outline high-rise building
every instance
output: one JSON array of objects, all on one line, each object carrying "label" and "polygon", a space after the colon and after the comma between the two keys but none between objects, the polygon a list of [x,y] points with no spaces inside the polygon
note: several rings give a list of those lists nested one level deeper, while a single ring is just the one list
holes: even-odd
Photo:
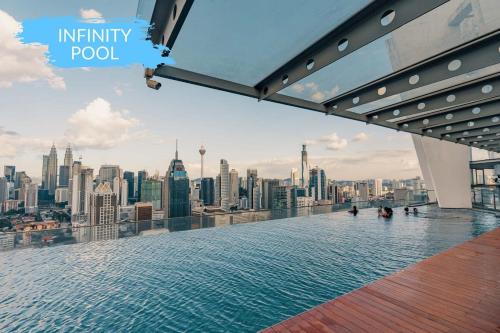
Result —
[{"label": "high-rise building", "polygon": [[220,174],[218,175],[217,175],[215,180],[214,197],[214,205],[216,206],[220,206],[221,200],[221,178]]},{"label": "high-rise building", "polygon": [[291,181],[291,185],[294,186],[299,186],[300,184],[300,179],[299,172],[296,168],[292,168],[291,171],[290,175]]},{"label": "high-rise building", "polygon": [[121,171],[118,165],[102,165],[99,170],[99,176],[98,174],[99,182],[102,183],[107,182],[111,184],[113,184],[114,179],[117,177],[121,178]]},{"label": "high-rise building", "polygon": [[[49,156],[47,155],[43,155],[42,174],[42,189],[47,189],[48,191],[48,172]],[[17,186],[16,187],[17,189]]]},{"label": "high-rise building", "polygon": [[230,204],[234,206],[234,205],[238,205],[239,201],[239,183],[238,172],[234,169],[233,169],[229,172],[230,186]]},{"label": "high-rise building", "polygon": [[221,159],[220,162],[220,175],[221,193],[221,209],[228,211],[230,207],[230,188],[229,167],[228,163],[225,159]]},{"label": "high-rise building", "polygon": [[272,187],[272,203],[270,209],[284,209],[291,208],[292,200],[291,196],[292,196],[291,186],[281,186],[277,185]]},{"label": "high-rise building", "polygon": [[71,168],[73,164],[73,156],[71,147],[68,145],[65,151],[64,162],[64,166],[67,166]]},{"label": "high-rise building", "polygon": [[263,180],[262,181],[262,208],[265,209],[272,209],[273,207],[273,188],[279,186],[281,182],[277,179],[265,179]]},{"label": "high-rise building", "polygon": [[94,192],[90,194],[89,221],[92,240],[101,240],[114,239],[118,238],[118,228],[119,210],[118,199],[115,193],[112,191],[109,183],[100,183]]},{"label": "high-rise building", "polygon": [[49,195],[49,196],[53,196],[55,195],[55,191],[57,187],[57,167],[58,163],[57,156],[57,151],[55,145],[52,145],[48,158],[47,179],[47,187]]},{"label": "high-rise building", "polygon": [[8,187],[9,182],[7,178],[8,177],[4,177],[0,178],[0,208],[4,201],[9,200],[9,185]]},{"label": "high-rise building", "polygon": [[316,166],[316,167],[310,170],[309,185],[311,196],[315,201],[326,200],[327,198],[326,192],[327,192],[326,174],[325,174],[324,170]]},{"label": "high-rise building", "polygon": [[26,183],[24,185],[24,199],[25,213],[30,214],[36,214],[38,210],[38,184]]},{"label": "high-rise building", "polygon": [[27,178],[29,178],[25,171],[20,171],[16,173],[15,176],[14,188],[17,189],[21,188],[24,183],[25,183]]},{"label": "high-rise building", "polygon": [[129,201],[133,199],[135,195],[134,180],[134,172],[130,171],[126,171],[123,173],[123,177],[128,183],[128,193],[127,195],[129,199]]},{"label": "high-rise building", "polygon": [[60,187],[56,189],[55,196],[55,203],[61,204],[67,202],[68,202],[69,194],[69,189],[66,187]]},{"label": "high-rise building", "polygon": [[154,210],[158,210],[162,209],[162,182],[158,180],[153,179],[149,179],[142,182],[142,187],[141,192],[142,198],[141,202],[148,202],[152,204]]},{"label": "high-rise building", "polygon": [[[254,207],[254,203],[257,202],[253,197],[254,193],[254,189],[257,185],[257,180],[258,182],[257,175],[257,170],[255,169],[247,169],[247,191],[248,197],[249,209],[257,209]],[[260,195],[260,190],[258,192]],[[259,210],[260,208],[260,203],[259,205]]]},{"label": "high-rise building", "polygon": [[164,203],[165,217],[179,217],[191,215],[191,205],[189,199],[190,193],[189,194],[190,184],[188,176],[182,161],[178,159],[178,151],[176,146],[175,158],[171,162],[165,177]]},{"label": "high-rise building", "polygon": [[137,197],[138,201],[143,201],[141,196],[142,182],[148,178],[148,172],[145,170],[143,170],[138,172],[137,183]]},{"label": "high-rise building", "polygon": [[362,201],[368,201],[369,197],[369,190],[368,183],[366,182],[358,182],[357,184],[357,188],[359,199]]},{"label": "high-rise building", "polygon": [[59,168],[59,187],[67,187],[69,186],[70,172],[70,167],[65,165],[61,165]]},{"label": "high-rise building", "polygon": [[258,182],[256,182],[255,186],[253,186],[252,194],[252,198],[253,202],[251,204],[253,205],[249,208],[255,210],[259,210],[263,207],[261,207],[262,197],[262,193],[261,184]]},{"label": "high-rise building", "polygon": [[308,185],[309,167],[307,153],[305,144],[302,145],[301,160],[301,184],[299,184],[303,187],[307,187]]},{"label": "high-rise building", "polygon": [[14,182],[15,180],[15,166],[10,166],[6,165],[5,167],[4,165],[4,176],[7,180],[9,182]]},{"label": "high-rise building", "polygon": [[73,163],[72,174],[71,203],[72,214],[71,223],[83,223],[87,220],[90,204],[90,195],[93,191],[93,169],[87,168],[82,166],[81,162],[78,161]]},{"label": "high-rise building", "polygon": [[214,183],[214,179],[212,178],[204,178],[201,180],[200,189],[200,198],[203,202],[203,205],[210,206],[210,205],[214,205],[214,189],[215,191]]},{"label": "high-rise building", "polygon": [[129,199],[128,194],[128,187],[129,185],[127,180],[125,179],[121,179],[120,196],[120,205],[123,206],[127,206],[128,204]]},{"label": "high-rise building", "polygon": [[382,179],[375,179],[374,182],[374,195],[378,197],[382,196]]}]

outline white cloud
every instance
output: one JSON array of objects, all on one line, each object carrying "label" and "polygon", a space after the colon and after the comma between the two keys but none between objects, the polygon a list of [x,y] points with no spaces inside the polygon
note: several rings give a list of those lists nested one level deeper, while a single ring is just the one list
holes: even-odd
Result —
[{"label": "white cloud", "polygon": [[366,133],[362,132],[361,132],[357,134],[352,138],[353,143],[354,142],[357,142],[364,141],[368,139],[368,135]]},{"label": "white cloud", "polygon": [[117,96],[122,96],[123,94],[123,90],[118,87],[114,87],[114,91]]},{"label": "white cloud", "polygon": [[337,133],[331,133],[331,134],[323,136],[318,140],[327,144],[326,147],[329,150],[340,150],[346,147],[348,143],[348,142],[345,138],[341,138]]},{"label": "white cloud", "polygon": [[84,8],[80,9],[80,15],[81,17],[89,22],[96,23],[104,23],[105,21],[103,17],[102,13],[94,9],[82,9]]},{"label": "white cloud", "polygon": [[305,89],[303,85],[298,83],[296,83],[291,86],[292,90],[293,90],[298,93],[302,93],[304,90]]},{"label": "white cloud", "polygon": [[315,93],[311,95],[311,97],[314,101],[321,102],[325,100],[325,94],[323,92],[319,91],[315,92]]},{"label": "white cloud", "polygon": [[22,137],[17,133],[13,131],[5,130],[0,126],[0,158],[11,158],[15,157],[19,153],[23,151],[31,150],[46,149],[50,146],[50,141],[36,138]]},{"label": "white cloud", "polygon": [[16,82],[26,83],[41,80],[45,80],[53,89],[65,89],[66,86],[63,78],[55,74],[52,68],[48,65],[48,61],[45,54],[48,50],[47,46],[41,45],[22,44],[20,40],[15,35],[22,30],[22,25],[6,12],[0,10],[0,88],[10,87]]},{"label": "white cloud", "polygon": [[140,136],[143,136],[144,132],[139,132],[131,133],[131,129],[135,128],[140,122],[136,119],[128,116],[126,111],[113,111],[110,103],[102,98],[96,98],[85,107],[72,115],[68,120],[69,127],[65,133],[65,139],[73,144],[78,149],[84,149],[88,148],[95,149],[109,149],[114,147],[119,144]]}]

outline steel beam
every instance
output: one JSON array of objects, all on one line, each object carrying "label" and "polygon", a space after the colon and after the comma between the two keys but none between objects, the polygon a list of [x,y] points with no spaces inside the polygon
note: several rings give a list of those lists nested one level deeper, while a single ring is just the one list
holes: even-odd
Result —
[{"label": "steel beam", "polygon": [[385,97],[395,95],[417,88],[425,86],[486,67],[498,64],[498,41],[500,37],[500,28],[491,33],[463,44],[451,50],[436,55],[414,65],[410,66],[379,79],[345,93],[328,101],[325,105],[328,107],[336,106],[336,110],[346,110],[356,106],[375,101]]},{"label": "steel beam", "polygon": [[496,140],[500,139],[500,133],[496,133],[494,134],[489,134],[483,135],[481,134],[476,136],[472,136],[465,139],[465,140],[461,142],[465,144],[470,144],[473,142],[491,142],[490,140],[496,141]]},{"label": "steel beam", "polygon": [[343,23],[338,26],[322,38],[303,51],[260,82],[255,87],[259,91],[261,99],[266,99],[271,95],[345,56],[400,27],[443,4],[449,0],[377,0],[372,2]]},{"label": "steel beam", "polygon": [[443,138],[451,140],[458,142],[463,138],[462,142],[466,141],[472,138],[476,137],[480,135],[488,135],[500,133],[500,123],[499,125],[493,126],[489,126],[481,128],[470,129],[470,130],[465,131],[466,133],[464,134],[464,131],[453,131],[449,133],[443,134]]},{"label": "steel beam", "polygon": [[[458,132],[465,132],[470,133],[469,131],[474,129],[483,128],[488,128],[488,130],[490,125],[491,126],[500,124],[500,115],[496,115],[494,116],[490,116],[481,118],[468,122],[463,122],[452,124],[446,126],[452,126],[452,130]],[[443,137],[447,132],[451,132],[444,126],[440,126],[435,128],[432,128],[432,132],[433,136]],[[468,134],[464,134],[465,137]],[[427,133],[427,131],[424,132]]]},{"label": "steel beam", "polygon": [[176,39],[192,5],[195,0],[156,0],[151,20],[152,26],[149,31],[150,37],[154,45],[161,44],[166,46],[170,49],[172,48]]},{"label": "steel beam", "polygon": [[367,114],[370,122],[377,122],[403,119],[405,118],[424,117],[423,113],[457,107],[469,103],[495,97],[500,97],[500,74],[491,75],[434,92],[405,101],[375,110]]},{"label": "steel beam", "polygon": [[408,121],[398,122],[398,126],[402,127],[406,130],[414,130],[421,131],[431,129],[438,127],[446,126],[448,131],[452,131],[456,124],[465,123],[480,118],[500,115],[500,97],[497,98],[480,101],[453,108],[445,109]]}]

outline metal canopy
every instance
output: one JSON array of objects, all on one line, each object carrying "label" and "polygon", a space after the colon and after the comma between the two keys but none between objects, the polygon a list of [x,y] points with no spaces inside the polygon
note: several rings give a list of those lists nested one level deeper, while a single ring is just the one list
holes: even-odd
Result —
[{"label": "metal canopy", "polygon": [[[171,55],[180,63],[173,66],[158,65],[153,75],[269,101],[289,105],[407,132],[500,152],[500,2],[496,0],[362,0],[316,1],[306,3],[287,0],[253,0],[251,4],[220,0],[205,2],[198,0],[140,0],[138,14],[151,20],[153,27],[150,32],[153,43],[165,45],[172,49]],[[239,43],[254,50],[255,54],[237,54]],[[215,54],[205,60],[203,52],[212,41],[219,48],[207,50]],[[324,12],[327,21],[306,15],[319,15]],[[218,17],[204,17],[207,10]],[[302,34],[295,37],[287,31]],[[224,50],[225,42],[230,50]]]}]

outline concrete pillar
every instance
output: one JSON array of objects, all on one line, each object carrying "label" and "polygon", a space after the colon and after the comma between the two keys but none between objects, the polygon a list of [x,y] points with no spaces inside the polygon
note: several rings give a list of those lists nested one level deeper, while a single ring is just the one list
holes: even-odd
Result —
[{"label": "concrete pillar", "polygon": [[440,208],[472,208],[471,193],[471,186],[469,160],[470,160],[469,149],[467,146],[416,135],[412,135],[413,140],[425,184],[429,190],[433,189]]}]

